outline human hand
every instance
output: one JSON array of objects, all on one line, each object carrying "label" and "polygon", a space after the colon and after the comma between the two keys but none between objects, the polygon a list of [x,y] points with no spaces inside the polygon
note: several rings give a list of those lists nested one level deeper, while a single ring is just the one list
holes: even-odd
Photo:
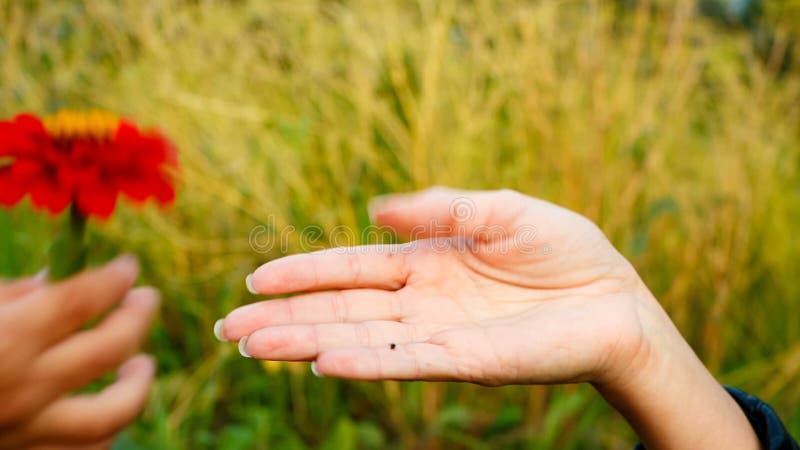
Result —
[{"label": "human hand", "polygon": [[242,355],[271,360],[313,360],[312,369],[319,375],[366,380],[455,380],[494,386],[515,383],[553,383],[590,382],[628,419],[648,448],[758,448],[756,438],[743,413],[700,362],[630,264],[612,246],[597,227],[584,217],[552,204],[511,191],[473,192],[436,188],[421,193],[386,196],[371,208],[373,220],[411,238],[407,244],[341,248],[285,257],[260,266],[247,280],[251,292],[268,295],[301,293],[290,298],[260,302],[240,307],[215,325],[215,333],[221,340],[238,340]]},{"label": "human hand", "polygon": [[564,208],[511,191],[489,192],[464,192],[436,189],[417,194],[390,196],[373,207],[374,220],[416,240],[401,245],[352,247],[286,257],[263,265],[251,276],[252,286],[260,294],[324,291],[248,305],[231,313],[224,321],[223,336],[232,341],[247,337],[242,349],[257,359],[314,360],[319,374],[360,379],[411,379],[468,381],[487,385],[597,381],[614,377],[646,351],[641,317],[648,292],[633,269],[590,221]]},{"label": "human hand", "polygon": [[[144,405],[155,371],[154,361],[147,355],[132,356],[143,338],[158,306],[159,293],[151,288],[131,288],[138,274],[138,264],[134,257],[124,256],[100,268],[85,271],[59,283],[48,284],[41,277],[0,284],[0,354],[0,398],[4,399],[0,412],[0,449],[79,449],[109,448],[115,434],[134,419]],[[97,394],[67,395],[72,391],[93,381],[118,366],[118,380]],[[82,329],[86,323],[111,309],[108,315],[93,328]]]}]

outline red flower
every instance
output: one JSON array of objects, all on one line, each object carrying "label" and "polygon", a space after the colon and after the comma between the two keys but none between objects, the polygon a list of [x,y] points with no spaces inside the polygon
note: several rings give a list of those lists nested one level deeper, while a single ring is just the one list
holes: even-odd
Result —
[{"label": "red flower", "polygon": [[117,196],[122,193],[135,202],[140,203],[152,198],[161,204],[172,203],[175,193],[172,174],[177,165],[174,147],[157,132],[141,131],[131,122],[119,119],[108,113],[96,111],[87,113],[62,111],[57,114],[40,119],[30,114],[20,114],[11,121],[0,121],[0,204],[9,207],[19,202],[26,194],[30,194],[33,204],[56,215],[73,203],[84,216],[109,217],[115,208]]}]

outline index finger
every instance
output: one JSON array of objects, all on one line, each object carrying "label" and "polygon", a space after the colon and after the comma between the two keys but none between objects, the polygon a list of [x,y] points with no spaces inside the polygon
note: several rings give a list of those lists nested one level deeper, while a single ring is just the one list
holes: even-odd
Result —
[{"label": "index finger", "polygon": [[335,289],[370,288],[396,290],[405,285],[409,271],[404,258],[413,244],[400,245],[371,245],[335,248],[309,253],[291,255],[265,263],[246,279],[248,288],[253,294],[278,294]]}]

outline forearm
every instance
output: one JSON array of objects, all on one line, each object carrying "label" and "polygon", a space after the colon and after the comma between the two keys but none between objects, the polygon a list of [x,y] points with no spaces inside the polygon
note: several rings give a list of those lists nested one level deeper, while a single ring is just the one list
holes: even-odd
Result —
[{"label": "forearm", "polygon": [[756,434],[740,407],[707,370],[659,307],[658,313],[646,320],[660,323],[655,325],[659,331],[650,336],[650,340],[639,361],[633,362],[628,375],[612,383],[596,383],[597,389],[630,423],[648,450],[671,449],[702,449],[715,448],[753,450],[760,448]]}]

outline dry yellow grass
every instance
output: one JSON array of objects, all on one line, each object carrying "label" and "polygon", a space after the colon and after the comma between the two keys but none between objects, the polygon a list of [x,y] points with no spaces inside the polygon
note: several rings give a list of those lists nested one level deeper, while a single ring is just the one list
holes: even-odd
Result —
[{"label": "dry yellow grass", "polygon": [[[635,437],[587,387],[487,389],[443,384],[361,384],[309,379],[304,371],[265,371],[210,338],[213,321],[235,305],[254,300],[244,290],[243,277],[257,264],[278,254],[252,251],[249,232],[274,216],[275,227],[317,225],[323,238],[338,224],[358,229],[367,225],[365,203],[372,195],[442,184],[471,188],[509,187],[568,206],[594,219],[633,262],[699,354],[720,377],[772,402],[797,436],[800,431],[800,322],[796,319],[800,296],[800,77],[796,69],[780,74],[754,54],[748,34],[697,18],[692,1],[640,3],[635,9],[599,1],[524,2],[511,0],[435,1],[122,1],[0,2],[0,115],[7,117],[22,109],[45,113],[60,107],[103,107],[160,128],[175,140],[181,150],[182,178],[178,206],[170,212],[124,210],[104,227],[95,227],[94,238],[106,253],[128,248],[143,257],[146,279],[165,291],[164,315],[152,337],[162,372],[150,408],[130,436],[146,448],[379,448],[383,445],[410,448],[629,448]],[[25,208],[0,217],[0,227],[10,228],[4,270],[11,274],[41,264],[48,225]],[[298,233],[293,234],[288,251],[300,251]]]}]

